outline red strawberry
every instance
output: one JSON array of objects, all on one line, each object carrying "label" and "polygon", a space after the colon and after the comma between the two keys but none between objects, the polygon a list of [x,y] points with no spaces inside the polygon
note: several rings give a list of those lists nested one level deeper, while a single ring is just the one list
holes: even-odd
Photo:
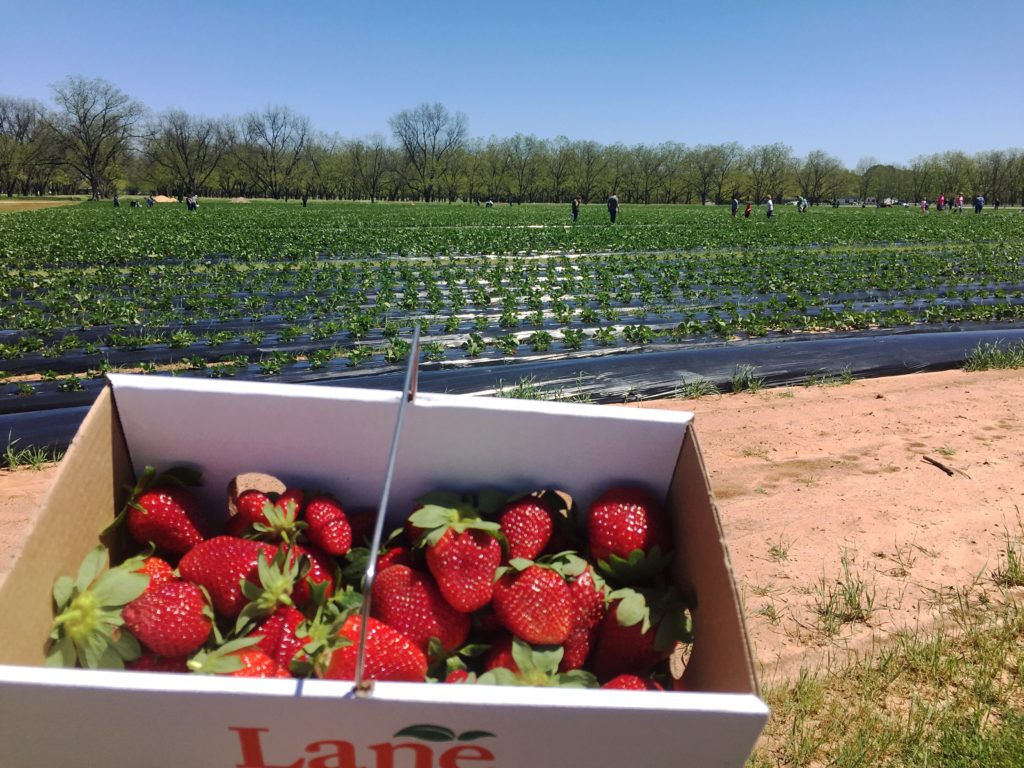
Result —
[{"label": "red strawberry", "polygon": [[[371,617],[368,621],[364,674],[365,680],[420,682],[425,679],[428,669],[427,658],[417,645],[400,632]],[[320,676],[329,679],[354,680],[361,623],[360,616],[350,616],[338,631],[338,635],[350,643],[330,652],[326,665],[321,669]]]},{"label": "red strawberry", "polygon": [[632,584],[648,579],[667,565],[672,548],[668,525],[662,506],[650,492],[639,487],[619,486],[607,490],[591,505],[587,520],[587,534],[591,558],[605,575],[621,583]]},{"label": "red strawberry", "polygon": [[149,556],[144,559],[142,566],[134,572],[149,575],[149,582],[147,590],[168,582],[175,579],[173,567],[165,560],[156,556]]},{"label": "red strawberry", "polygon": [[336,564],[328,555],[315,547],[292,544],[292,559],[303,556],[308,557],[309,571],[295,583],[292,593],[295,604],[301,607],[308,605],[312,597],[312,591],[318,585],[325,585],[325,598],[334,593]]},{"label": "red strawberry", "polygon": [[646,675],[659,662],[667,659],[676,641],[689,642],[692,638],[689,615],[678,596],[672,589],[656,595],[626,588],[612,593],[612,603],[598,630],[592,661],[593,669],[599,680],[607,681],[621,674]]},{"label": "red strawberry", "polygon": [[517,637],[533,645],[561,645],[568,637],[574,622],[576,608],[572,594],[562,575],[553,570],[522,560],[515,560],[493,586],[493,611],[503,627]]},{"label": "red strawberry", "polygon": [[372,616],[403,633],[426,653],[432,636],[438,638],[445,653],[451,653],[466,641],[470,628],[470,615],[455,610],[448,604],[429,575],[403,565],[394,565],[378,573],[372,586]]},{"label": "red strawberry", "polygon": [[320,495],[313,498],[307,503],[303,513],[307,526],[305,533],[311,542],[329,555],[344,556],[352,546],[352,529],[343,508],[337,500],[328,496]]},{"label": "red strawberry", "polygon": [[268,562],[274,558],[275,547],[267,543],[227,536],[219,536],[200,543],[183,556],[179,564],[179,572],[182,577],[203,586],[209,594],[217,614],[231,618],[236,618],[248,601],[242,591],[241,584],[244,580],[258,581],[258,561],[261,551]]},{"label": "red strawberry", "polygon": [[306,494],[300,489],[293,487],[276,496],[252,489],[245,491],[236,498],[234,502],[236,513],[230,521],[228,530],[234,535],[254,533],[257,537],[270,541],[282,541],[293,542],[305,527],[300,521],[300,514]]},{"label": "red strawberry", "polygon": [[499,523],[508,543],[508,559],[521,558],[533,560],[544,550],[550,540],[553,528],[553,511],[548,503],[540,497],[529,495],[513,500],[505,504],[500,512]]},{"label": "red strawberry", "polygon": [[151,543],[160,549],[175,555],[181,555],[208,536],[208,526],[195,498],[188,486],[198,484],[198,472],[178,467],[158,475],[153,467],[147,467],[133,490],[123,515],[129,533],[136,542],[145,545]]},{"label": "red strawberry", "polygon": [[226,643],[213,651],[201,651],[186,663],[190,671],[202,674],[214,674],[238,677],[265,678],[290,677],[290,673],[278,665],[273,658],[257,645],[257,639],[250,637],[243,637]]},{"label": "red strawberry", "polygon": [[606,598],[602,583],[589,564],[584,564],[583,571],[566,579],[575,605],[573,626],[568,637],[563,645],[564,653],[560,666],[560,672],[583,667],[590,653],[599,626],[606,612]]},{"label": "red strawberry", "polygon": [[417,547],[425,548],[427,566],[434,577],[443,596],[456,610],[467,613],[477,610],[490,603],[496,571],[501,562],[503,537],[498,523],[483,519],[482,512],[496,509],[505,498],[495,492],[485,492],[476,497],[441,490],[419,498],[417,508],[409,517],[405,525],[406,533]]},{"label": "red strawberry", "polygon": [[305,616],[296,608],[289,606],[280,606],[249,633],[250,637],[257,636],[261,638],[256,646],[265,652],[284,670],[288,670],[292,660],[305,643],[307,638],[299,629],[305,621]]},{"label": "red strawberry", "polygon": [[148,589],[140,596],[122,609],[125,626],[139,641],[156,654],[167,657],[185,657],[197,651],[206,641],[212,629],[212,615],[202,590],[194,584],[183,580],[175,580]]},{"label": "red strawberry", "polygon": [[252,526],[258,523],[267,523],[264,514],[264,507],[268,504],[273,504],[271,497],[262,491],[250,489],[240,494],[235,500],[236,513],[231,520],[238,520],[241,525]]},{"label": "red strawberry", "polygon": [[455,684],[473,682],[474,678],[471,672],[465,669],[454,669],[447,673],[444,682],[446,683]]},{"label": "red strawberry", "polygon": [[663,691],[664,689],[660,684],[651,679],[628,674],[624,674],[614,677],[600,687],[608,689],[631,690],[656,691]]},{"label": "red strawberry", "polygon": [[512,656],[513,636],[509,634],[503,633],[494,640],[490,649],[484,658],[483,666],[486,671],[503,668],[518,674],[520,670],[518,665]]},{"label": "red strawberry", "polygon": [[449,604],[457,610],[468,613],[483,607],[492,600],[494,577],[502,559],[501,545],[490,532],[474,529],[458,532],[449,528],[436,543],[427,547],[426,560],[429,570],[436,580],[442,594]]},{"label": "red strawberry", "polygon": [[125,668],[130,670],[137,671],[178,673],[188,673],[187,659],[183,657],[175,657],[171,658],[159,656],[151,651],[144,651],[137,659],[125,663]]}]

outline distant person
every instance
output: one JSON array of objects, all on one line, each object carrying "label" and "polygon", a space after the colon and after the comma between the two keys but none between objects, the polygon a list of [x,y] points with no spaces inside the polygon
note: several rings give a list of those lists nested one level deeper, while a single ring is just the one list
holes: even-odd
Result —
[{"label": "distant person", "polygon": [[113,207],[118,208],[120,203],[119,202],[119,195],[116,191],[113,196]]},{"label": "distant person", "polygon": [[774,207],[772,196],[768,195],[765,205],[766,205],[766,214],[768,219],[772,218]]},{"label": "distant person", "polygon": [[955,201],[956,207],[956,212],[962,213],[963,209],[964,201],[964,197],[962,193],[959,193]]},{"label": "distant person", "polygon": [[303,207],[307,207],[308,199],[308,195],[304,193],[303,193],[301,197],[302,208]]},{"label": "distant person", "polygon": [[749,218],[752,212],[752,202],[747,202],[744,211],[744,218]]},{"label": "distant person", "polygon": [[798,196],[798,212],[802,213],[806,212],[808,204],[807,200],[802,196]]},{"label": "distant person", "polygon": [[734,218],[737,214],[739,206],[739,202],[737,197],[738,196],[734,195],[731,202],[731,214]]},{"label": "distant person", "polygon": [[985,201],[984,196],[979,194],[975,198],[974,204],[975,206],[975,213],[979,215],[982,211]]},{"label": "distant person", "polygon": [[613,193],[608,199],[607,204],[608,211],[610,216],[610,220],[613,225],[616,221],[617,215],[619,208],[619,200],[616,194]]},{"label": "distant person", "polygon": [[493,199],[489,198],[488,199],[485,204],[485,207],[490,208],[492,208],[494,205]]},{"label": "distant person", "polygon": [[923,198],[922,198],[919,203],[920,211],[923,215],[926,212],[927,208],[927,200]]},{"label": "distant person", "polygon": [[994,210],[998,210],[1001,204],[1000,198],[996,195],[993,202],[993,206]]},{"label": "distant person", "polygon": [[581,203],[581,197],[577,196],[572,199],[571,205],[571,217],[574,224],[578,219]]},{"label": "distant person", "polygon": [[198,207],[197,194],[193,194],[186,198],[187,205],[189,211],[197,211]]},{"label": "distant person", "polygon": [[148,195],[145,199],[146,204],[148,208],[152,208],[155,203],[155,201],[152,195]]},{"label": "distant person", "polygon": [[940,193],[936,201],[936,209],[941,212],[945,209],[945,205],[946,201],[943,193]]}]

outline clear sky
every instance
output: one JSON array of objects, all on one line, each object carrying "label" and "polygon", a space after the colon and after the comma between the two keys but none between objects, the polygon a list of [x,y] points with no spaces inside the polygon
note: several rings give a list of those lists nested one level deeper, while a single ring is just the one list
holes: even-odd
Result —
[{"label": "clear sky", "polygon": [[0,96],[32,97],[50,105],[51,85],[70,75],[104,78],[157,113],[175,107],[200,116],[234,116],[280,104],[308,117],[316,129],[350,138],[389,133],[388,118],[403,109],[435,101],[466,114],[471,137],[508,136],[518,133],[627,144],[738,142],[745,147],[782,141],[799,157],[820,148],[852,168],[866,156],[888,163],[906,163],[917,156],[956,149],[971,153],[1024,146],[1024,2],[1018,0],[911,2],[898,0],[658,1],[555,0],[483,1],[216,0],[170,1],[0,0]]}]

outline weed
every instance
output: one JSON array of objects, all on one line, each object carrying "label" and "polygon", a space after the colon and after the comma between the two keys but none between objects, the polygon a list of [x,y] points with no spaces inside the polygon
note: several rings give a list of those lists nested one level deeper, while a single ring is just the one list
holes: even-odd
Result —
[{"label": "weed", "polygon": [[1024,343],[1001,346],[999,341],[986,343],[981,343],[971,350],[964,362],[963,369],[970,372],[998,369],[1011,369],[1024,367]]},{"label": "weed", "polygon": [[733,393],[737,393],[747,391],[752,392],[758,392],[763,386],[763,378],[756,377],[756,367],[749,364],[738,364],[735,369],[731,379],[731,388]]},{"label": "weed", "polygon": [[782,562],[788,560],[788,556],[794,540],[786,538],[784,534],[780,534],[778,541],[771,543],[768,551],[769,559],[773,562]]},{"label": "weed", "polygon": [[692,399],[696,399],[710,395],[718,395],[719,391],[717,385],[710,380],[702,376],[698,376],[684,381],[676,388],[676,395],[683,398]]},{"label": "weed", "polygon": [[60,460],[64,452],[44,446],[27,446],[23,448],[17,448],[20,438],[12,438],[12,433],[9,433],[6,446],[0,457],[0,468],[11,469],[22,467],[26,467],[36,470],[40,470],[47,464]]},{"label": "weed", "polygon": [[873,613],[875,597],[875,589],[873,585],[868,585],[862,577],[852,572],[849,553],[844,552],[841,557],[842,575],[831,582],[823,576],[814,590],[815,608],[822,630],[829,636],[836,635],[843,624],[858,622],[866,623]]}]

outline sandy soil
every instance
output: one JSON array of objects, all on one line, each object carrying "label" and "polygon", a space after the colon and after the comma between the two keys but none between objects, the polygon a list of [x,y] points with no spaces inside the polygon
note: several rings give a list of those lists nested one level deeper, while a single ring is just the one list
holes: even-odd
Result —
[{"label": "sandy soil", "polygon": [[[840,386],[797,387],[689,400],[646,402],[628,407],[691,409],[723,522],[754,648],[764,682],[848,653],[863,651],[897,630],[933,622],[935,605],[962,595],[965,587],[989,588],[1008,540],[1019,541],[1024,534],[1020,511],[1024,501],[1024,374],[1013,371],[982,373],[953,371],[858,381]],[[54,467],[43,470],[0,471],[0,574],[7,569],[31,521],[33,509],[54,477]],[[848,602],[870,609],[864,619],[827,625],[826,616],[838,615],[844,586],[853,595]],[[926,460],[926,456],[947,467],[951,475]]]}]

